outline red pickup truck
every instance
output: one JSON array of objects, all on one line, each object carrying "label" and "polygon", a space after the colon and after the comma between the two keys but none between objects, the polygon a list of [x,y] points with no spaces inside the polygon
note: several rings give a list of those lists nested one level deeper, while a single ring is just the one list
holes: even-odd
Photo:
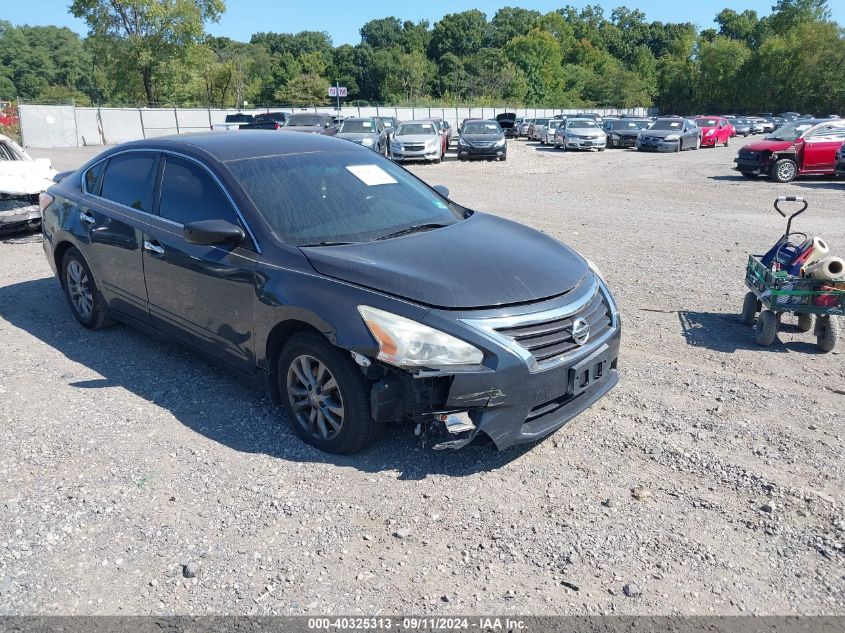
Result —
[{"label": "red pickup truck", "polygon": [[751,143],[742,147],[735,160],[737,170],[747,177],[753,178],[764,173],[777,182],[785,183],[803,175],[834,175],[836,166],[836,153],[845,141],[845,120],[800,119],[786,123],[769,134],[762,140]]}]

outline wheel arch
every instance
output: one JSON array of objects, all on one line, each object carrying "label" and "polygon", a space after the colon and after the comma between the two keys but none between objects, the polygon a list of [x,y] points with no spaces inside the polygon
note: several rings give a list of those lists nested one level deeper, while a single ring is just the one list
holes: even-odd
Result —
[{"label": "wheel arch", "polygon": [[279,322],[269,331],[266,342],[265,349],[266,368],[268,377],[267,383],[272,401],[277,404],[281,402],[277,380],[278,370],[277,363],[279,355],[284,346],[294,335],[304,332],[310,332],[318,334],[331,343],[336,344],[335,338],[331,330],[326,330],[314,323],[297,318],[289,318]]},{"label": "wheel arch", "polygon": [[55,247],[52,254],[55,265],[55,269],[60,282],[63,286],[64,282],[61,269],[62,262],[67,251],[77,246],[73,242],[67,239],[62,239]]}]

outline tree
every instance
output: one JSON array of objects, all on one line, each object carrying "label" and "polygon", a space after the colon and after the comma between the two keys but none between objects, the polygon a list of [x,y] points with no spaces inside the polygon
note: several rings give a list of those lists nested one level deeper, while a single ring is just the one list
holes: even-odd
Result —
[{"label": "tree", "polygon": [[540,12],[517,7],[503,7],[496,12],[490,23],[490,46],[500,48],[514,37],[521,35],[525,35],[534,27],[541,16]]},{"label": "tree", "polygon": [[397,17],[388,17],[368,21],[361,27],[360,32],[362,42],[367,44],[374,48],[390,48],[401,45],[403,36],[402,22]]},{"label": "tree", "polygon": [[827,5],[827,0],[778,0],[772,8],[772,13],[768,19],[768,25],[775,34],[787,34],[790,30],[799,25],[814,22],[826,21],[830,19],[830,11]]},{"label": "tree", "polygon": [[562,92],[562,57],[560,48],[557,41],[551,33],[537,29],[532,29],[527,35],[514,37],[505,48],[505,52],[509,60],[524,73],[528,84],[527,98],[529,103],[536,104],[552,103]]},{"label": "tree", "polygon": [[439,59],[448,52],[461,57],[477,53],[486,44],[488,33],[488,26],[486,15],[478,10],[470,10],[459,13],[448,14],[435,24],[432,34],[428,52],[430,58]]},{"label": "tree", "polygon": [[719,34],[734,40],[739,40],[749,47],[756,47],[760,40],[762,33],[763,24],[754,10],[745,10],[741,14],[731,9],[724,9],[716,16],[715,21],[719,26]]},{"label": "tree", "polygon": [[696,82],[697,90],[697,102],[703,111],[716,111],[726,107],[733,110],[745,106],[742,102],[742,83],[740,79],[743,67],[751,56],[751,51],[743,42],[718,35],[712,42],[701,42],[698,51],[698,77]]},{"label": "tree", "polygon": [[308,74],[302,74],[291,80],[274,94],[275,98],[281,103],[288,105],[298,106],[317,105],[325,103],[327,99],[329,85],[329,81],[319,76]]},{"label": "tree", "polygon": [[157,102],[157,84],[164,66],[189,59],[193,48],[199,45],[205,33],[204,26],[207,21],[216,21],[226,8],[223,0],[73,0],[69,10],[74,16],[85,20],[89,27],[89,37],[100,51],[106,50],[114,64],[110,69],[117,74],[133,72],[140,77],[147,103],[151,106]]}]

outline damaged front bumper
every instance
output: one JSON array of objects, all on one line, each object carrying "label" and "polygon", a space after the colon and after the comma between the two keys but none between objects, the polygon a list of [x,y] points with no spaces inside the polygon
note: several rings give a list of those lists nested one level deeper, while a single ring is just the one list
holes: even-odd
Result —
[{"label": "damaged front bumper", "polygon": [[0,233],[14,232],[29,227],[35,227],[40,224],[41,214],[37,195],[13,195],[0,193]]},{"label": "damaged front bumper", "polygon": [[[563,426],[606,394],[618,383],[618,358],[622,327],[613,299],[603,284],[593,283],[558,305],[545,305],[542,310],[504,317],[488,312],[481,316],[469,313],[458,315],[458,320],[479,336],[478,342],[466,337],[471,343],[484,345],[489,359],[480,370],[410,372],[374,363],[367,371],[383,371],[384,375],[374,383],[371,393],[372,417],[387,424],[407,420],[417,422],[419,430],[435,436],[435,448],[461,448],[483,433],[500,449],[538,440]],[[582,316],[595,328],[595,336],[557,356],[540,361],[519,340],[503,333],[544,331],[558,327],[565,328]],[[446,321],[451,321],[454,331],[455,315],[446,311],[432,311],[426,319],[427,324],[445,329]]]}]

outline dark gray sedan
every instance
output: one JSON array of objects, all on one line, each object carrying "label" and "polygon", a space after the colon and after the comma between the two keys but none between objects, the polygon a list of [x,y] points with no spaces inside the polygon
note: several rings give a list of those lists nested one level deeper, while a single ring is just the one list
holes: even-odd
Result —
[{"label": "dark gray sedan", "polygon": [[387,155],[388,147],[388,136],[381,120],[375,117],[368,117],[366,118],[349,118],[345,119],[338,129],[337,137],[350,141],[368,148],[381,154]]},{"label": "dark gray sedan", "polygon": [[[500,217],[472,211],[450,200],[442,187],[433,188],[385,158],[352,143],[319,135],[245,131],[231,134],[192,134],[133,142],[108,149],[41,195],[44,251],[67,299],[71,313],[82,326],[96,331],[114,319],[177,340],[263,386],[284,409],[285,420],[305,442],[331,453],[354,453],[374,441],[388,424],[416,428],[440,448],[460,448],[482,434],[502,448],[543,438],[601,399],[616,384],[621,325],[615,302],[595,266],[549,235]],[[125,352],[116,336],[95,341],[113,355]],[[208,411],[210,426],[228,423],[218,412]],[[53,314],[56,329],[68,328],[65,314]],[[154,354],[146,371],[157,371]]]},{"label": "dark gray sedan", "polygon": [[699,149],[701,145],[701,130],[694,122],[686,118],[678,117],[657,118],[649,128],[640,132],[635,143],[636,148],[641,151],[678,152],[689,149]]}]

